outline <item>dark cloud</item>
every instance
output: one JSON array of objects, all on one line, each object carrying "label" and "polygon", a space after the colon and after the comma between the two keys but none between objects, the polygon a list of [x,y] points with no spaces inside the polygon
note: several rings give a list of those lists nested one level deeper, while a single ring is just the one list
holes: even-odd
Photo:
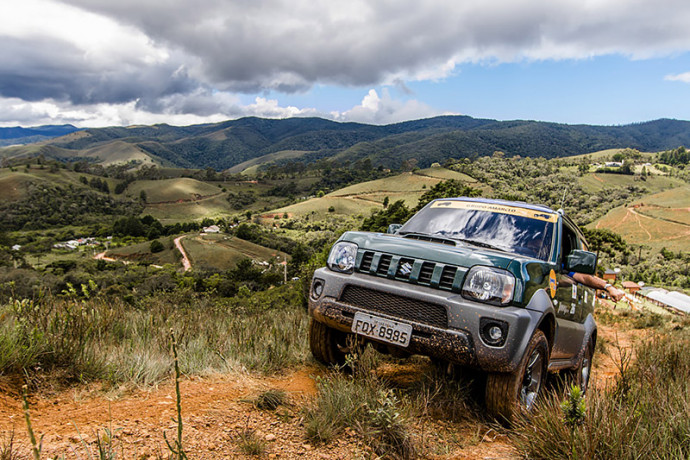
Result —
[{"label": "dark cloud", "polygon": [[690,10],[684,1],[662,0],[655,2],[614,0],[606,2],[539,2],[535,0],[471,2],[455,2],[408,0],[373,2],[360,1],[342,2],[302,0],[209,1],[155,0],[145,2],[121,1],[67,0],[72,4],[110,17],[138,28],[157,43],[198,58],[197,77],[209,84],[230,91],[253,92],[269,89],[285,92],[301,91],[316,83],[347,85],[374,85],[389,78],[441,76],[456,63],[471,60],[497,60],[581,58],[603,53],[638,55],[687,49],[690,37],[686,24],[690,21]]},{"label": "dark cloud", "polygon": [[0,49],[0,96],[19,98],[28,101],[38,101],[51,98],[60,101],[68,101],[74,104],[121,103],[144,97],[153,98],[180,93],[191,92],[199,86],[198,82],[189,78],[187,74],[168,66],[137,67],[121,62],[112,62],[107,65],[96,64],[84,58],[84,52],[70,43],[44,38],[18,40],[13,38],[4,38]]},{"label": "dark cloud", "polygon": [[260,93],[266,91],[289,93],[305,91],[315,84],[362,86],[390,83],[409,96],[408,80],[442,78],[464,62],[492,62],[543,59],[585,58],[601,54],[618,53],[641,58],[658,54],[686,51],[690,48],[690,11],[685,0],[611,0],[604,2],[544,2],[533,0],[469,2],[409,0],[382,1],[282,0],[62,0],[66,4],[107,17],[149,39],[152,46],[165,57],[137,56],[136,52],[93,56],[77,43],[39,35],[39,31],[19,38],[0,35],[0,96],[35,101],[50,98],[75,104],[120,103],[136,101],[139,109],[160,113],[229,114],[240,109],[236,102],[218,94],[226,92]]}]

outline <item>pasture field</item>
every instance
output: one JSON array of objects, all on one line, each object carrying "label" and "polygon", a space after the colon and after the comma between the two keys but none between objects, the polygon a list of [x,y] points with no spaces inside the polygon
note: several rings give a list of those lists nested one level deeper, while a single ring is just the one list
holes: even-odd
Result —
[{"label": "pasture field", "polygon": [[120,164],[135,161],[139,162],[143,165],[150,166],[154,165],[159,166],[162,164],[161,160],[153,157],[139,148],[134,144],[122,141],[114,141],[85,150],[79,150],[74,152],[75,155],[86,158],[96,158],[100,160],[99,163],[105,167],[114,164]]},{"label": "pasture field", "polygon": [[173,243],[173,237],[162,237],[157,239],[163,244],[165,249],[157,253],[151,253],[150,249],[151,241],[147,241],[127,246],[115,248],[106,251],[105,256],[110,258],[121,259],[132,262],[147,262],[158,265],[171,264],[178,264],[180,257],[179,253]]},{"label": "pasture field", "polygon": [[[79,177],[85,177],[90,180],[90,179],[97,176],[60,169],[56,172],[50,172],[47,166],[42,169],[39,165],[32,164],[27,171],[24,166],[15,168],[15,172],[8,168],[0,168],[0,189],[3,199],[9,201],[19,201],[26,198],[28,190],[27,186],[32,183],[37,184],[43,183],[47,185],[54,186],[66,187],[70,185],[81,188],[87,188],[89,187],[80,182]],[[106,178],[98,178],[106,181],[111,190],[113,190],[118,181],[114,179]]]},{"label": "pasture field", "polygon": [[673,177],[654,175],[650,176],[644,181],[637,176],[620,174],[590,173],[578,178],[579,183],[587,193],[597,194],[609,188],[616,188],[633,186],[646,188],[650,193],[657,193],[669,189],[686,185],[682,180]]},{"label": "pasture field", "polygon": [[250,175],[255,174],[259,166],[265,163],[274,162],[278,160],[293,159],[300,157],[309,152],[305,151],[291,150],[287,150],[269,154],[259,157],[251,159],[231,167],[228,171],[233,174],[240,173]]},{"label": "pasture field", "polygon": [[287,213],[291,216],[300,216],[313,215],[318,219],[327,215],[332,206],[334,214],[351,215],[368,215],[371,211],[382,208],[383,202],[388,196],[390,204],[401,199],[409,206],[415,206],[420,196],[427,190],[440,182],[450,179],[458,180],[464,183],[475,184],[476,180],[467,175],[443,168],[429,168],[420,171],[404,173],[394,176],[352,185],[330,193],[320,198],[315,198],[271,211],[275,214]]},{"label": "pasture field", "polygon": [[240,260],[247,258],[263,262],[276,263],[286,260],[286,254],[279,251],[261,246],[232,236],[220,234],[209,234],[203,235],[195,234],[184,237],[181,242],[194,268],[208,269],[227,270],[235,267]]},{"label": "pasture field", "polygon": [[[607,229],[619,234],[629,243],[647,246],[655,250],[659,250],[664,247],[673,251],[690,251],[690,224],[680,223],[682,219],[668,213],[663,216],[650,213],[648,208],[644,207],[639,208],[631,207],[619,207],[612,210],[596,222],[587,227]],[[673,217],[678,223],[665,220],[669,217]]]},{"label": "pasture field", "polygon": [[[613,149],[607,149],[586,154],[581,155],[577,155],[566,157],[564,158],[569,159],[576,159],[589,158],[593,161],[609,161],[614,154],[622,152],[627,149],[617,148]],[[649,152],[640,152],[641,158],[646,158],[651,160],[655,155],[655,153]]]},{"label": "pasture field", "polygon": [[125,192],[126,196],[138,198],[142,190],[147,194],[147,203],[155,204],[158,203],[171,203],[181,201],[189,201],[196,200],[202,197],[207,197],[217,195],[221,193],[221,188],[190,178],[177,178],[173,179],[153,180],[141,180],[131,183]]}]

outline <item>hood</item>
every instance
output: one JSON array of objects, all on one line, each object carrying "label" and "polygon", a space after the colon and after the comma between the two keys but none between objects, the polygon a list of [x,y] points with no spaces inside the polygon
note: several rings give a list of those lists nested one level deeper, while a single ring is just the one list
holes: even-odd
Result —
[{"label": "hood", "polygon": [[[425,241],[393,234],[358,232],[346,232],[339,240],[354,243],[358,245],[360,251],[370,250],[434,262],[468,268],[475,265],[484,265],[507,269],[513,260],[520,257],[514,254],[476,246],[458,241],[438,239],[434,241]],[[454,244],[444,244],[443,241]]]}]

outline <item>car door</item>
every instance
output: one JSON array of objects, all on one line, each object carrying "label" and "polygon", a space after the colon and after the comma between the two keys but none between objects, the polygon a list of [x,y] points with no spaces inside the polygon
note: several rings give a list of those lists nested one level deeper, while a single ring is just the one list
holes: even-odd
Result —
[{"label": "car door", "polygon": [[[557,281],[556,294],[553,301],[557,319],[558,328],[557,335],[552,354],[553,359],[570,359],[580,351],[585,333],[584,323],[588,315],[593,312],[594,300],[594,294],[593,290],[576,281],[562,268],[557,275]],[[573,249],[586,249],[578,231],[569,223],[564,218],[561,222],[560,235],[560,248],[561,252],[560,267],[564,266],[565,258]]]}]

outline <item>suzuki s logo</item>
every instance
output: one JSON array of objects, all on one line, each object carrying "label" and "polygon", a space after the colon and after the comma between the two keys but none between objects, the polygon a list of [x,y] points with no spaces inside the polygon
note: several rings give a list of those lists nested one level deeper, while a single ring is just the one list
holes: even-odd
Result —
[{"label": "suzuki s logo", "polygon": [[406,262],[399,266],[399,274],[406,277],[410,274],[412,270],[412,265],[408,262]]}]

